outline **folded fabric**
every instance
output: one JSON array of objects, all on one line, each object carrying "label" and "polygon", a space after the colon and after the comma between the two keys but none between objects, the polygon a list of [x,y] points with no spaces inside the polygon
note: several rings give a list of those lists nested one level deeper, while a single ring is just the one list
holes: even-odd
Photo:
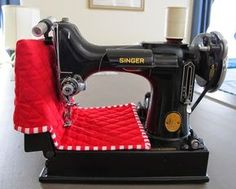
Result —
[{"label": "folded fabric", "polygon": [[61,131],[60,132],[64,133],[63,123],[63,119],[64,105],[58,93],[57,80],[55,53],[54,49],[52,45],[45,45],[44,40],[21,40],[17,42],[16,50],[15,73],[15,100],[14,123],[17,130],[27,134],[45,132],[50,131],[51,127],[56,128]]}]

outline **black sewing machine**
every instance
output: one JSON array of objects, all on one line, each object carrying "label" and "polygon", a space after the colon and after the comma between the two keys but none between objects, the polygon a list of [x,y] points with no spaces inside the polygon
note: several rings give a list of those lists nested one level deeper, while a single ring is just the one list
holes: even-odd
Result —
[{"label": "black sewing machine", "polygon": [[[151,143],[151,150],[145,150],[88,151],[59,150],[55,148],[49,133],[25,135],[25,150],[28,152],[41,150],[47,160],[45,167],[40,176],[40,182],[166,182],[207,182],[209,179],[207,175],[208,151],[202,139],[197,136],[190,126],[189,117],[206,92],[213,92],[220,87],[224,79],[226,68],[227,45],[222,36],[217,32],[200,34],[194,38],[190,45],[184,44],[179,40],[170,40],[160,43],[144,43],[132,46],[96,46],[86,41],[79,32],[76,26],[65,19],[59,22],[54,22],[50,19],[43,19],[33,30],[36,36],[45,35],[45,43],[54,45],[57,56],[58,75],[60,84],[60,93],[64,97],[66,106],[65,121],[65,127],[70,127],[71,122],[70,115],[71,107],[75,106],[71,101],[72,97],[85,89],[85,81],[92,73],[104,71],[113,71],[133,73],[144,77],[151,83],[151,91],[146,94],[143,103],[138,103],[137,112]],[[204,88],[203,92],[191,108],[191,104],[193,96],[195,79],[200,86]],[[53,36],[48,35],[53,30]]]}]

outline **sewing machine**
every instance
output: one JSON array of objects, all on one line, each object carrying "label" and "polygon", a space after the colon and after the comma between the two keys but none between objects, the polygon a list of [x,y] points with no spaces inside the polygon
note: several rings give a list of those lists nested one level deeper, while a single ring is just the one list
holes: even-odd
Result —
[{"label": "sewing machine", "polygon": [[[206,92],[216,91],[221,85],[224,79],[226,68],[227,45],[220,33],[215,32],[200,34],[194,38],[190,45],[182,43],[180,39],[168,39],[164,42],[158,43],[143,43],[139,45],[123,46],[99,46],[91,44],[82,37],[77,27],[66,19],[56,22],[49,18],[41,21],[33,30],[36,36],[44,35],[44,44],[55,47],[56,55],[55,70],[57,74],[57,93],[64,104],[63,118],[64,122],[61,126],[68,131],[73,123],[72,110],[78,106],[73,101],[73,96],[86,89],[86,79],[95,72],[110,71],[125,72],[139,75],[147,79],[151,85],[151,91],[146,93],[143,103],[139,103],[136,107],[137,115],[141,121],[143,129],[142,131],[150,142],[144,149],[130,147],[110,150],[94,148],[94,150],[81,150],[71,147],[61,148],[53,141],[55,137],[54,133],[47,132],[25,133],[25,152],[42,151],[47,160],[40,177],[40,182],[169,182],[207,182],[209,179],[207,175],[208,151],[202,139],[198,137],[191,127],[189,117]],[[194,89],[195,79],[200,86],[205,88],[193,106],[191,106]],[[17,130],[23,131],[18,126]]]}]

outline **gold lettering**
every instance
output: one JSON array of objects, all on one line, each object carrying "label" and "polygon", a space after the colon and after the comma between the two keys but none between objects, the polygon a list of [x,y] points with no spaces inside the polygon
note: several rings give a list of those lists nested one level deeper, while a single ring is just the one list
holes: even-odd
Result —
[{"label": "gold lettering", "polygon": [[119,63],[122,64],[144,64],[145,62],[144,58],[119,58]]}]

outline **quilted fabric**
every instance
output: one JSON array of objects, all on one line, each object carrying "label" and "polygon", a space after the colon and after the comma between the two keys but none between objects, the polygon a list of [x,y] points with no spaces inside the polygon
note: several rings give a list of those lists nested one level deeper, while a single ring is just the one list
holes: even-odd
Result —
[{"label": "quilted fabric", "polygon": [[63,133],[64,128],[60,126],[64,123],[63,122],[62,115],[64,111],[64,105],[60,100],[59,96],[57,92],[57,82],[55,70],[55,55],[53,46],[47,45],[41,40],[21,40],[17,42],[16,50],[15,73],[15,103],[14,120],[15,128],[20,131],[28,134],[33,133],[45,132],[50,131],[51,127],[57,128],[59,132]]},{"label": "quilted fabric", "polygon": [[58,144],[58,148],[63,150],[117,150],[146,149],[150,149],[150,144],[145,132],[136,112],[136,108],[134,104],[127,104],[125,105],[111,106],[105,107],[85,108],[79,107],[73,109],[72,118],[73,123],[70,127],[66,129],[61,141],[56,141]]},{"label": "quilted fabric", "polygon": [[52,46],[45,45],[43,41],[37,40],[22,40],[17,43],[15,71],[16,78],[15,97],[15,106],[14,119],[15,129],[26,134],[33,134],[43,132],[50,132],[56,148],[60,150],[119,150],[150,149],[150,143],[137,114],[135,105],[131,104],[102,107],[92,107],[88,108],[76,107],[72,108],[72,125],[66,129],[63,125],[64,123],[63,119],[64,105],[61,99],[58,91],[57,80],[55,53]]}]

